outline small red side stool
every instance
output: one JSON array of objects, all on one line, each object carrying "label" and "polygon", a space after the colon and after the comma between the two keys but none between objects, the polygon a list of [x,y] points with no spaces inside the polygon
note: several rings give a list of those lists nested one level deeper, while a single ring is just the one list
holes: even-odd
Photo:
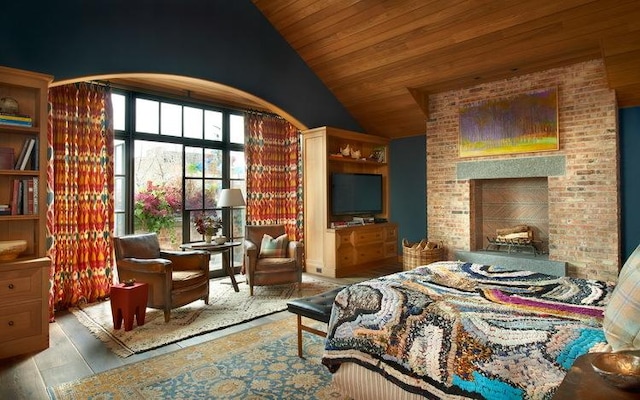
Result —
[{"label": "small red side stool", "polygon": [[131,286],[127,286],[123,283],[111,285],[110,294],[110,298],[114,329],[120,329],[123,318],[125,331],[130,331],[133,327],[133,320],[135,315],[138,327],[144,325],[148,293],[148,285],[145,283],[135,283]]}]

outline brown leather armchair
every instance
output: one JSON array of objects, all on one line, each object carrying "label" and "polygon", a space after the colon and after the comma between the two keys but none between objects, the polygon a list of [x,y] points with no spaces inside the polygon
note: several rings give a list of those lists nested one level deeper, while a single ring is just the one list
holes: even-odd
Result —
[{"label": "brown leather armchair", "polygon": [[272,257],[267,258],[259,256],[263,237],[266,233],[274,239],[286,233],[284,225],[247,225],[245,228],[245,265],[247,281],[250,287],[250,295],[253,296],[253,286],[280,285],[278,284],[297,283],[299,289],[302,278],[303,258],[303,243],[300,241],[288,241],[285,256],[280,258]]},{"label": "brown leather armchair", "polygon": [[156,233],[148,233],[114,237],[114,241],[117,271],[120,282],[133,279],[137,282],[143,282],[148,284],[149,289],[147,306],[156,309],[163,309],[165,322],[169,322],[171,309],[179,307],[201,299],[207,304],[209,300],[209,269],[210,253],[203,251],[175,251],[161,250]]}]

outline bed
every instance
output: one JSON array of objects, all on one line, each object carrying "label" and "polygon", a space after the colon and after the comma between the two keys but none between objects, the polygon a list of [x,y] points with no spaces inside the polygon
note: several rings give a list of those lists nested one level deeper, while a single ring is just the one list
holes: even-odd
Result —
[{"label": "bed", "polygon": [[614,291],[614,284],[599,281],[556,276],[471,263],[444,261],[352,285],[343,290],[336,296],[329,325],[322,361],[334,375],[334,382],[344,394],[356,399],[424,397],[442,399],[550,399],[576,358],[588,352],[613,350],[602,329],[605,309]]}]

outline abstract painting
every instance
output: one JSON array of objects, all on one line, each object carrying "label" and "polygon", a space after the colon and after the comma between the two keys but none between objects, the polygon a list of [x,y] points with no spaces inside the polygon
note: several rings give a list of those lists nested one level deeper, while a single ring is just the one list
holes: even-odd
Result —
[{"label": "abstract painting", "polygon": [[559,150],[558,125],[558,95],[557,87],[532,91],[507,98],[486,100],[466,105],[460,108],[459,149],[459,157],[470,157]]}]

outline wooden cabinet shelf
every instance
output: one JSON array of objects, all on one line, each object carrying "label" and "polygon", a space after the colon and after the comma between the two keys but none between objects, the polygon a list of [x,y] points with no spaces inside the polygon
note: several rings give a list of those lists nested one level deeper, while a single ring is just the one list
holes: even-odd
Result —
[{"label": "wooden cabinet shelf", "polygon": [[[341,277],[356,273],[384,260],[397,258],[397,228],[395,224],[374,224],[333,229],[332,225],[350,220],[351,216],[331,215],[331,190],[330,183],[331,175],[335,173],[378,174],[382,176],[383,198],[383,211],[375,217],[387,219],[389,207],[389,178],[388,139],[329,127],[322,127],[302,132],[303,154],[305,253],[306,272],[333,277]],[[358,158],[351,157],[352,150],[359,154]],[[341,154],[344,149],[348,149],[348,155]]]},{"label": "wooden cabinet shelf", "polygon": [[349,163],[369,165],[375,167],[386,166],[387,164],[388,163],[373,161],[358,159],[352,159],[342,156],[330,156],[329,159],[330,162],[345,163]]},{"label": "wooden cabinet shelf", "polygon": [[38,136],[40,132],[40,128],[36,127],[25,127],[0,123],[0,128],[2,131],[9,132],[14,132],[22,134],[27,134],[25,135],[31,134],[35,136]]},{"label": "wooden cabinet shelf", "polygon": [[[23,148],[32,149],[22,168],[0,170],[0,203],[15,207],[13,215],[0,215],[0,241],[25,240],[28,248],[16,259],[0,262],[0,358],[41,350],[49,346],[48,315],[48,296],[50,261],[46,256],[46,194],[47,92],[52,76],[8,68],[0,66],[0,98],[12,98],[18,102],[18,114],[29,116],[32,126],[18,126],[0,123],[0,144],[5,154],[13,154],[14,168]],[[21,196],[16,189],[21,187],[23,191]],[[3,168],[10,162],[4,162]]]},{"label": "wooden cabinet shelf", "polygon": [[0,170],[0,175],[22,176],[39,176],[40,172],[41,171],[31,170],[12,170],[2,169],[4,170]]}]

